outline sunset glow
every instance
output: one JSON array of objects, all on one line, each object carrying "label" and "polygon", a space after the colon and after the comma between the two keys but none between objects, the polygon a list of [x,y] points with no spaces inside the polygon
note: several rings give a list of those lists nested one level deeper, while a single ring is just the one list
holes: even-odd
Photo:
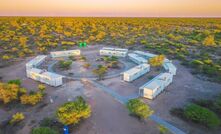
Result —
[{"label": "sunset glow", "polygon": [[0,0],[0,15],[3,16],[105,16],[109,17],[113,16],[142,17],[221,17],[221,0]]}]

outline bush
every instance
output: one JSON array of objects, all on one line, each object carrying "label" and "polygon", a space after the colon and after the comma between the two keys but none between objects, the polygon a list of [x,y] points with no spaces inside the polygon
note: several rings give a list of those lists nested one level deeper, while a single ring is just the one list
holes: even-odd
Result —
[{"label": "bush", "polygon": [[4,104],[6,104],[12,101],[17,99],[18,98],[18,94],[20,89],[18,85],[14,84],[0,83],[0,101],[3,101]]},{"label": "bush", "polygon": [[71,60],[65,61],[64,62],[63,60],[59,62],[59,67],[63,69],[69,69],[72,63],[72,61]]},{"label": "bush", "polygon": [[146,118],[153,114],[153,112],[149,107],[149,106],[145,104],[145,103],[138,99],[131,99],[133,100],[129,100],[127,104],[127,107],[130,113],[131,114],[137,116],[137,117],[145,119]]},{"label": "bush", "polygon": [[157,67],[162,66],[163,62],[164,62],[165,56],[163,55],[158,55],[160,56],[156,56],[154,57],[149,59],[149,62],[151,66]]},{"label": "bush", "polygon": [[22,104],[35,105],[41,101],[43,97],[41,93],[36,93],[34,94],[26,95],[22,95],[20,98]]},{"label": "bush", "polygon": [[106,74],[107,70],[107,67],[100,65],[98,65],[97,69],[94,69],[93,72],[96,76],[97,75],[99,80],[103,79],[105,74]]},{"label": "bush", "polygon": [[165,134],[169,133],[169,130],[163,126],[161,125],[159,125],[158,128],[160,132],[160,134]]},{"label": "bush", "polygon": [[23,113],[17,113],[13,115],[11,121],[10,119],[10,124],[18,123],[19,122],[23,120],[24,120],[25,116],[24,117]]},{"label": "bush", "polygon": [[22,82],[21,81],[20,79],[14,79],[16,80],[12,80],[8,81],[8,84],[15,84],[19,86],[20,86]]},{"label": "bush", "polygon": [[186,107],[184,110],[184,116],[188,119],[195,122],[202,124],[210,128],[218,127],[220,124],[221,123],[220,120],[216,114],[208,109],[195,104],[191,104],[187,106]]},{"label": "bush", "polygon": [[45,85],[41,84],[39,84],[38,87],[39,90],[43,93],[46,89]]},{"label": "bush", "polygon": [[83,67],[88,69],[91,65],[90,63],[85,63],[83,66]]},{"label": "bush", "polygon": [[39,128],[34,128],[31,133],[32,134],[60,134],[58,132],[48,127],[37,127]]},{"label": "bush", "polygon": [[41,120],[39,124],[40,124],[40,127],[48,127],[58,132],[62,133],[62,129],[60,128],[63,128],[63,124],[62,124],[55,119],[53,118],[43,118],[45,119]]},{"label": "bush", "polygon": [[56,112],[56,115],[59,121],[64,124],[67,125],[73,124],[77,124],[81,119],[85,119],[89,117],[90,117],[91,113],[91,111],[90,107],[85,101],[82,97],[77,97],[77,99],[76,100],[72,102],[68,102],[59,107]]}]

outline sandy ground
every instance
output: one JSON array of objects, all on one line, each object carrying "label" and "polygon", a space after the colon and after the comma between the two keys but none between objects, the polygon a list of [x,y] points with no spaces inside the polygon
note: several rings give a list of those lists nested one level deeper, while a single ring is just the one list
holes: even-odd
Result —
[{"label": "sandy ground", "polygon": [[[65,84],[60,87],[56,88],[47,86],[47,90],[46,91],[47,95],[44,100],[45,101],[33,107],[29,106],[24,106],[7,111],[4,108],[0,109],[0,120],[2,121],[10,117],[14,113],[18,111],[25,114],[26,118],[16,130],[18,130],[9,134],[29,134],[32,128],[37,126],[39,121],[46,117],[54,117],[56,108],[60,105],[68,101],[72,101],[79,95],[86,97],[92,108],[92,116],[80,124],[78,129],[72,133],[83,134],[144,134],[158,134],[159,132],[155,123],[150,120],[143,122],[133,117],[129,116],[127,109],[120,103],[107,94],[97,89],[90,85],[88,85],[79,81],[66,81]],[[12,79],[19,78],[23,80],[22,86],[30,90],[36,91],[39,83],[33,80],[26,78],[24,73],[25,67],[25,61],[6,68],[1,68],[0,71],[3,76],[3,82]],[[50,101],[53,100],[53,103]]]},{"label": "sandy ground", "polygon": [[[142,134],[146,133],[151,134],[157,134],[158,132],[156,124],[151,121],[144,123],[139,122],[138,120],[128,115],[128,112],[124,106],[105,93],[96,89],[95,87],[86,84],[79,81],[66,81],[63,86],[56,88],[47,86],[47,95],[44,101],[36,106],[32,107],[21,107],[8,111],[4,108],[0,108],[0,121],[5,120],[18,110],[25,113],[26,117],[23,128],[16,132],[18,134],[28,134],[32,127],[36,126],[40,120],[46,117],[54,116],[55,110],[58,106],[68,101],[74,100],[75,97],[79,95],[85,96],[92,107],[93,114],[88,120],[84,121],[74,133],[81,134]],[[188,69],[181,65],[176,61],[175,63],[178,69],[177,75],[175,76],[172,84],[161,94],[156,99],[152,100],[142,99],[154,109],[155,114],[188,133],[193,134],[208,134],[212,133],[215,134],[221,133],[221,131],[210,131],[195,125],[187,123],[176,117],[172,116],[169,112],[171,108],[183,106],[190,100],[194,98],[208,98],[208,99],[221,92],[221,85],[214,83],[200,80],[193,76]],[[0,69],[0,75],[4,78],[1,80],[6,81],[19,78],[23,80],[22,86],[26,88],[30,91],[32,90],[36,91],[39,82],[26,78],[25,73],[25,63],[31,58],[27,58],[26,60]],[[131,83],[123,82],[120,77],[105,80],[101,82],[117,92],[122,96],[126,96],[137,93],[140,86],[149,80],[148,77],[155,74],[148,74]],[[93,50],[97,50],[100,46],[92,48],[94,47],[83,50],[89,54]],[[49,100],[53,98],[53,103]]]},{"label": "sandy ground", "polygon": [[127,109],[121,104],[115,100],[110,96],[102,91],[93,87],[93,85],[85,83],[85,88],[87,92],[87,97],[89,98],[92,109],[92,115],[87,121],[80,125],[79,129],[74,133],[79,134],[158,134],[157,126],[153,121],[149,120],[145,122],[142,122],[137,119],[133,117],[129,116]]},{"label": "sandy ground", "polygon": [[[219,93],[221,93],[221,85],[214,83],[206,81],[203,81],[199,79],[192,75],[188,69],[181,65],[180,65],[178,61],[175,61],[175,65],[176,65],[178,69],[177,74],[174,78],[174,80],[172,84],[154,100],[143,99],[146,103],[150,105],[151,107],[155,112],[155,114],[164,119],[178,128],[179,128],[185,132],[191,134],[205,134],[212,133],[216,134],[221,133],[221,131],[219,130],[212,131],[195,125],[196,124],[190,124],[186,122],[185,122],[178,118],[171,115],[170,113],[170,109],[174,107],[181,107],[186,104],[192,99],[203,98],[207,98],[207,99],[211,98]],[[154,76],[158,74],[155,72],[150,72],[136,80],[132,82],[128,83],[123,81],[121,77],[114,78],[101,81],[101,83],[107,86],[115,91],[119,94],[123,96],[133,95],[134,94],[138,93],[138,90],[140,86],[141,86],[148,81],[150,76]]]}]

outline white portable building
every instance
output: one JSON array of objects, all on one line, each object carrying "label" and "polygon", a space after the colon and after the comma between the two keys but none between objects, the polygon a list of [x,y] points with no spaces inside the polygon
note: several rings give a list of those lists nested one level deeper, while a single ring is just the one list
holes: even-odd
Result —
[{"label": "white portable building", "polygon": [[105,47],[101,49],[100,50],[100,55],[109,56],[126,57],[127,56],[128,50],[128,49],[115,48],[111,48]]},{"label": "white portable building", "polygon": [[137,64],[141,64],[148,63],[148,60],[142,57],[138,56],[138,55],[133,53],[129,53],[128,55],[129,59],[136,63]]},{"label": "white portable building", "polygon": [[27,63],[26,64],[26,69],[30,69],[38,66],[45,60],[47,56],[45,55],[39,55]]},{"label": "white portable building", "polygon": [[172,83],[173,77],[173,75],[169,73],[162,73],[160,74],[145,84],[139,88],[139,92],[140,96],[150,99],[153,99],[163,91],[168,85]]},{"label": "white portable building", "polygon": [[174,75],[176,75],[177,68],[176,67],[172,62],[173,61],[171,61],[167,59],[166,59],[163,64],[164,69],[170,73]]},{"label": "white portable building", "polygon": [[82,52],[78,49],[74,50],[60,51],[50,52],[50,56],[53,58],[64,57],[75,56],[79,56],[81,53]]},{"label": "white portable building", "polygon": [[130,82],[140,77],[146,73],[150,71],[150,65],[148,64],[142,64],[137,66],[136,66],[123,73],[123,80],[129,82]]},{"label": "white portable building", "polygon": [[56,86],[54,87],[62,85],[63,82],[62,81],[63,76],[53,73],[45,71],[40,69],[34,68],[26,70],[27,76],[27,77],[41,82],[47,84],[51,86]]},{"label": "white portable building", "polygon": [[138,51],[134,51],[134,53],[140,55],[141,56],[145,56],[143,57],[150,59],[148,58],[153,58],[154,57],[158,55],[156,55],[148,52]]}]

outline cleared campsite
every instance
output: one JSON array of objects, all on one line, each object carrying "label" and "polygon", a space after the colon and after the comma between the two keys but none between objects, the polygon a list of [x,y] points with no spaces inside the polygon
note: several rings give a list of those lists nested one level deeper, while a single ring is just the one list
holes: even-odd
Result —
[{"label": "cleared campsite", "polygon": [[[11,85],[15,86],[15,90],[17,97],[9,94],[10,99],[0,97],[0,133],[7,134],[27,134],[31,133],[32,129],[44,126],[49,127],[61,133],[67,120],[75,124],[69,125],[71,134],[102,133],[113,134],[124,133],[131,134],[138,133],[157,134],[164,130],[168,133],[174,133],[178,132],[207,134],[208,133],[220,134],[220,116],[215,116],[216,123],[214,128],[208,128],[212,125],[204,122],[198,124],[193,120],[183,116],[185,111],[190,103],[199,105],[201,109],[205,109],[214,115],[219,114],[219,96],[221,87],[219,75],[220,73],[220,49],[219,28],[218,19],[205,19],[200,20],[196,19],[149,19],[93,18],[47,18],[40,20],[37,18],[21,18],[17,17],[7,21],[1,17],[0,27],[3,32],[0,32],[0,52],[1,57],[0,68],[1,87],[6,87],[11,90]],[[63,119],[63,115],[58,115],[60,108],[69,105],[73,107],[76,103],[82,103],[86,112],[86,116],[79,120],[67,119]],[[131,113],[127,110],[127,102],[137,98],[146,105],[152,116],[142,119]],[[211,45],[206,41],[214,39]],[[82,42],[87,43],[85,47],[81,46]],[[31,61],[37,57],[36,62]],[[37,25],[31,25],[33,21]],[[64,114],[74,114],[68,112]],[[19,44],[18,48],[15,44]],[[16,32],[11,32],[16,29]],[[213,28],[218,30],[211,30]],[[1,91],[6,90],[2,88]],[[82,98],[78,99],[80,95]]]}]

